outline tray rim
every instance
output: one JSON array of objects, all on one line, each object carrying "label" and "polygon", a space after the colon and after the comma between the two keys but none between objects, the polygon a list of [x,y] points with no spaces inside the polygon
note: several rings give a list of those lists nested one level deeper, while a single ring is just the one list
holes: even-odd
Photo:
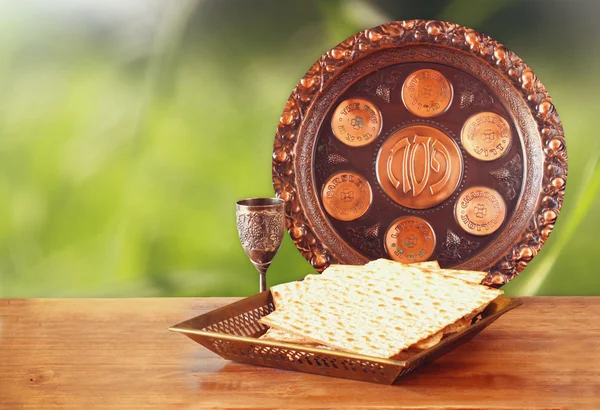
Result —
[{"label": "tray rim", "polygon": [[[297,141],[304,125],[304,120],[314,107],[315,102],[347,68],[373,53],[383,50],[418,45],[432,45],[461,52],[477,58],[496,72],[514,88],[519,96],[524,99],[526,109],[533,118],[541,151],[529,154],[535,157],[536,168],[540,175],[540,188],[530,200],[534,202],[534,208],[520,224],[511,241],[505,241],[503,252],[495,252],[494,260],[479,268],[490,272],[484,283],[491,286],[500,287],[518,275],[539,251],[551,233],[561,208],[566,182],[568,160],[562,125],[551,99],[543,85],[528,66],[514,53],[490,37],[456,24],[431,20],[408,20],[388,23],[355,34],[328,51],[312,66],[293,91],[286,104],[277,129],[272,160],[272,175],[276,195],[286,201],[287,230],[301,253],[319,272],[332,263],[350,263],[335,253],[323,239],[318,227],[311,226],[316,222],[307,216],[306,198],[301,195],[296,179],[298,164],[307,155],[298,151]],[[524,188],[530,182],[524,181]]]},{"label": "tray rim", "polygon": [[268,347],[286,348],[291,348],[315,354],[325,354],[340,357],[373,362],[402,367],[408,366],[426,356],[444,348],[447,345],[458,339],[471,329],[479,327],[484,327],[506,313],[522,305],[523,299],[510,297],[499,295],[492,303],[497,300],[507,302],[504,307],[466,328],[443,339],[439,343],[408,358],[400,360],[381,358],[375,356],[371,356],[341,351],[325,349],[298,344],[261,339],[247,336],[240,336],[217,332],[194,329],[184,325],[184,324],[229,307],[246,302],[250,298],[270,292],[266,291],[248,298],[244,298],[232,303],[181,322],[168,328],[168,330],[177,333],[181,333],[187,335],[195,335],[230,341],[242,341]]}]

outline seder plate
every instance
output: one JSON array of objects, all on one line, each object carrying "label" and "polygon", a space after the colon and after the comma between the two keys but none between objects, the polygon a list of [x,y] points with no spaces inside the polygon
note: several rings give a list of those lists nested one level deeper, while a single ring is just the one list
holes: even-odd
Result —
[{"label": "seder plate", "polygon": [[518,274],[539,251],[553,228],[562,203],[567,173],[567,154],[562,126],[549,94],[530,68],[516,55],[491,38],[464,27],[447,22],[412,20],[389,23],[354,35],[327,52],[307,72],[292,93],[284,109],[275,139],[272,167],[275,192],[286,202],[287,228],[297,247],[319,272],[332,263],[361,264],[382,257],[407,262],[438,260],[441,266],[490,271],[484,283],[500,287]]}]

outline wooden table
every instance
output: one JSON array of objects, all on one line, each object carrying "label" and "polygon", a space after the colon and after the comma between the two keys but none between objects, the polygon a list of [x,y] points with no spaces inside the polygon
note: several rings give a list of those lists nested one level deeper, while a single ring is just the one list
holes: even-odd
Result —
[{"label": "wooden table", "polygon": [[236,300],[232,298],[180,299],[0,299],[0,409],[147,409],[239,407],[244,408],[388,408],[392,407],[449,409],[478,408],[508,409],[547,408],[600,409],[600,298],[554,298],[524,298],[524,306],[508,313],[471,341],[396,385],[387,386],[251,366],[225,361],[183,336],[166,331],[169,326]]}]

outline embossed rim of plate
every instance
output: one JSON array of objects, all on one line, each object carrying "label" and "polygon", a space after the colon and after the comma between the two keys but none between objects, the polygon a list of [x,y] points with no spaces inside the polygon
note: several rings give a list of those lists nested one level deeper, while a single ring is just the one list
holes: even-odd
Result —
[{"label": "embossed rim of plate", "polygon": [[[525,153],[525,182],[517,208],[509,219],[506,230],[486,249],[457,267],[465,269],[482,269],[490,271],[483,283],[498,287],[508,282],[521,272],[539,251],[550,234],[561,208],[566,184],[568,158],[562,125],[548,92],[530,68],[514,53],[490,37],[454,23],[429,20],[409,20],[388,23],[355,34],[325,53],[309,70],[294,89],[287,102],[280,120],[275,138],[272,164],[273,182],[276,194],[286,202],[287,224],[288,230],[298,249],[317,271],[321,271],[332,263],[364,263],[368,260],[343,241],[327,221],[319,205],[313,179],[311,167],[316,137],[322,118],[331,105],[331,93],[339,95],[354,82],[378,69],[403,62],[430,62],[450,65],[475,76],[495,92],[512,117]],[[374,55],[375,67],[359,70],[360,63]]]}]

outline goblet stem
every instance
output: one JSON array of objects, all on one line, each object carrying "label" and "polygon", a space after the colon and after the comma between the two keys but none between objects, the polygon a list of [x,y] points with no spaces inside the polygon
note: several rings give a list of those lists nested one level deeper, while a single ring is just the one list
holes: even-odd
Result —
[{"label": "goblet stem", "polygon": [[256,268],[259,272],[259,292],[263,292],[267,290],[266,277],[266,272],[270,265],[270,263],[268,264],[263,264],[253,263]]}]

